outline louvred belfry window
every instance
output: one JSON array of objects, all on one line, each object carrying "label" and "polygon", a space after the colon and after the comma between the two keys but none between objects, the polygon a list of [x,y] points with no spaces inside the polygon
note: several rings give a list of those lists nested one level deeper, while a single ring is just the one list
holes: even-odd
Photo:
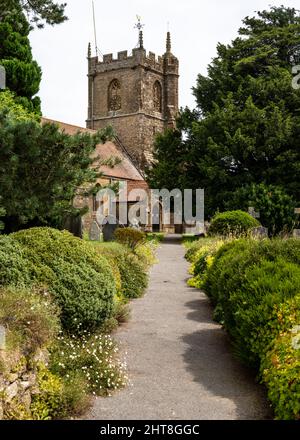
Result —
[{"label": "louvred belfry window", "polygon": [[110,84],[109,88],[108,97],[108,107],[109,111],[116,111],[121,109],[121,87],[120,82],[116,79],[114,79]]}]

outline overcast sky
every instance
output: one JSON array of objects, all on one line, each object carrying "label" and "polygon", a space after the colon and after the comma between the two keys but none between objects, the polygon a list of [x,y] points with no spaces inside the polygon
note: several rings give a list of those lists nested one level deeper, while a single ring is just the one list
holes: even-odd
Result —
[{"label": "overcast sky", "polygon": [[[243,18],[248,15],[254,15],[254,11],[266,9],[271,4],[298,7],[297,0],[253,0],[249,1],[233,0],[94,0],[95,5],[98,46],[103,54],[125,50],[129,51],[136,46],[138,37],[137,31],[134,27],[137,14],[141,16],[144,24],[144,45],[146,49],[160,55],[164,53],[168,22],[172,37],[172,52],[180,59],[180,106],[194,106],[194,100],[191,91],[198,73],[206,74],[207,65],[216,54],[217,42],[228,43],[237,36],[237,32]],[[35,30],[30,34],[34,57],[42,67],[43,77],[39,94],[42,100],[42,108],[44,116],[85,127],[87,113],[87,48],[89,40],[93,45],[94,38],[91,0],[65,0],[68,5],[66,11],[69,20],[63,24],[52,27],[47,25],[44,30]]]}]

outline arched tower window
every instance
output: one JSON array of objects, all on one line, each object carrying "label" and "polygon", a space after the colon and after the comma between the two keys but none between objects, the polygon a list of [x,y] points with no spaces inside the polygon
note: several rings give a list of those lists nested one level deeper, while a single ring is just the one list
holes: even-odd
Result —
[{"label": "arched tower window", "polygon": [[121,87],[120,82],[116,79],[115,79],[110,83],[108,93],[108,110],[111,111],[116,111],[121,109]]},{"label": "arched tower window", "polygon": [[153,96],[154,110],[158,112],[161,112],[162,110],[162,87],[159,81],[157,81],[154,83],[153,90]]}]

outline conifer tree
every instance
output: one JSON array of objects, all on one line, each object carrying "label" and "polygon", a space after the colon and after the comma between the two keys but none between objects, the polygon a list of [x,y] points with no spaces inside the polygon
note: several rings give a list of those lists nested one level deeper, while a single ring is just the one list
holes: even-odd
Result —
[{"label": "conifer tree", "polygon": [[33,26],[42,27],[46,23],[53,25],[63,22],[66,18],[64,14],[64,4],[59,5],[50,0],[0,0],[0,64],[6,69],[6,85],[9,90],[15,93],[17,101],[30,111],[40,112],[40,99],[36,96],[39,90],[42,74],[41,69],[35,60],[33,60],[29,38],[29,34]]}]

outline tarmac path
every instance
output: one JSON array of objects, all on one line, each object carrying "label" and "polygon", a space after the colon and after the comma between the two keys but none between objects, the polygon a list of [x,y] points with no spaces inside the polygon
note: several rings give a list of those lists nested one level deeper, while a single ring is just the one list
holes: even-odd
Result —
[{"label": "tarmac path", "polygon": [[96,398],[92,408],[83,418],[97,420],[209,420],[268,419],[272,417],[265,395],[265,390],[255,382],[254,376],[234,358],[228,338],[224,330],[212,320],[212,308],[205,294],[187,286],[188,264],[184,258],[185,249],[180,243],[179,236],[167,236],[158,250],[159,263],[151,269],[149,287],[144,297],[131,302],[132,317],[128,323],[120,327],[116,334],[116,338],[120,343],[123,352],[127,352],[126,360],[131,384],[107,398]]}]

